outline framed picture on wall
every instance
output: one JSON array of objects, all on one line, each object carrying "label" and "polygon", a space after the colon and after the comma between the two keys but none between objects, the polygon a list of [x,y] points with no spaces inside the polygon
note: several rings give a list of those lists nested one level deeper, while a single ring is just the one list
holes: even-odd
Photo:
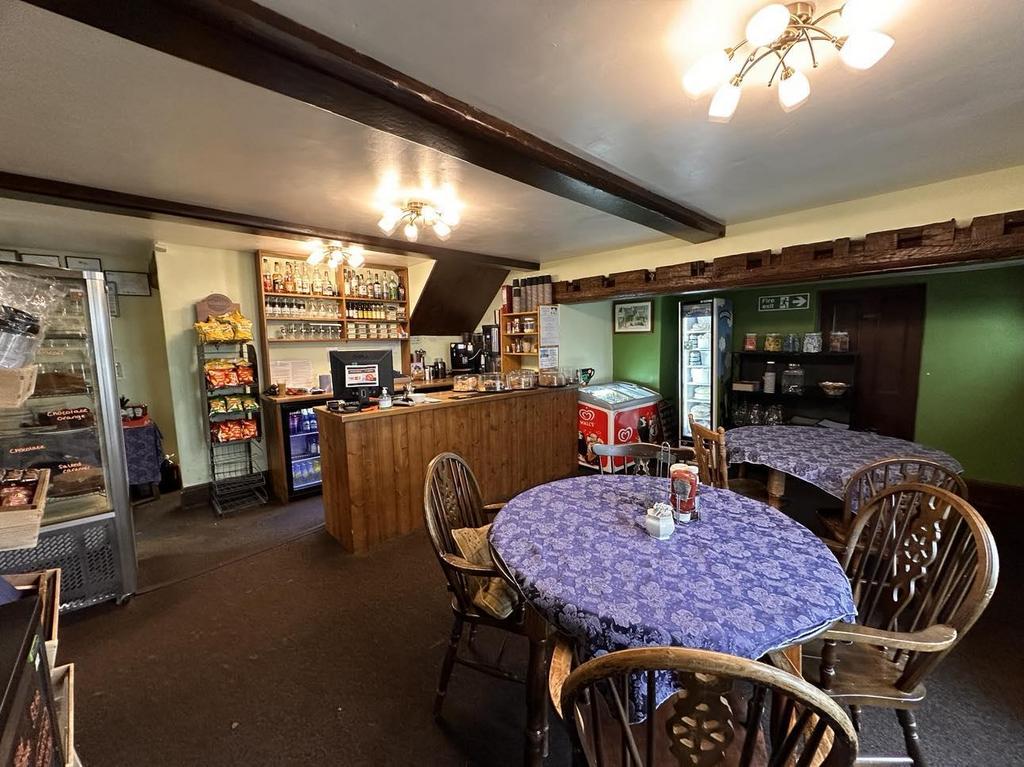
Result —
[{"label": "framed picture on wall", "polygon": [[614,333],[653,333],[653,301],[648,301],[623,302],[614,304],[613,311]]},{"label": "framed picture on wall", "polygon": [[61,267],[60,259],[59,255],[40,254],[24,253],[20,253],[20,258],[21,262],[31,264],[43,266],[59,268]]},{"label": "framed picture on wall", "polygon": [[105,273],[107,281],[115,283],[117,287],[118,296],[152,296],[149,279],[149,274],[145,272],[111,271]]},{"label": "framed picture on wall", "polygon": [[65,261],[67,268],[82,271],[102,271],[102,263],[99,258],[91,257],[66,256]]},{"label": "framed picture on wall", "polygon": [[119,317],[120,315],[119,296],[118,295],[117,284],[111,281],[105,282],[106,288],[109,315],[112,317]]}]

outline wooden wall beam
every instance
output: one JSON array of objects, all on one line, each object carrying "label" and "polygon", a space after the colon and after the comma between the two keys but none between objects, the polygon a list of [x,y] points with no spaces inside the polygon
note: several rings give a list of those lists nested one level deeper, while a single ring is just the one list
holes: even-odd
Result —
[{"label": "wooden wall beam", "polygon": [[1024,210],[976,217],[967,227],[957,228],[953,220],[913,227],[870,233],[861,240],[842,239],[784,247],[777,253],[768,250],[720,257],[710,261],[692,261],[658,268],[652,273],[645,269],[558,282],[554,286],[554,300],[558,303],[578,303],[624,297],[637,297],[785,284],[944,266],[1024,259],[1024,214]]},{"label": "wooden wall beam", "polygon": [[691,242],[702,242],[725,235],[724,223],[650,190],[430,86],[250,0],[27,0],[29,3],[118,36],[401,137],[542,190]]},{"label": "wooden wall beam", "polygon": [[256,235],[303,241],[313,239],[338,240],[350,244],[360,244],[376,252],[397,255],[424,257],[440,261],[533,271],[539,268],[537,263],[518,258],[498,256],[397,239],[319,227],[201,206],[0,171],[0,197],[22,200],[155,220],[204,225],[219,229]]}]

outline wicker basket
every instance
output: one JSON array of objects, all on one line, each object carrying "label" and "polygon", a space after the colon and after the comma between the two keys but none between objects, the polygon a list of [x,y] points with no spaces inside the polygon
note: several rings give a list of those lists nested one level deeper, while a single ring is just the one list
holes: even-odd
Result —
[{"label": "wicker basket", "polygon": [[37,364],[19,368],[0,368],[0,408],[20,408],[34,392],[38,368]]}]

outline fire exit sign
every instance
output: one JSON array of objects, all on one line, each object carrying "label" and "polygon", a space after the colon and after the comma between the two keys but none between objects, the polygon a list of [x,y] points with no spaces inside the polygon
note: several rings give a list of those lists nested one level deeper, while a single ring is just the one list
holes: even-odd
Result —
[{"label": "fire exit sign", "polygon": [[758,312],[764,312],[794,310],[805,310],[810,308],[810,298],[809,293],[800,293],[796,294],[791,294],[767,296],[760,296],[758,300]]}]

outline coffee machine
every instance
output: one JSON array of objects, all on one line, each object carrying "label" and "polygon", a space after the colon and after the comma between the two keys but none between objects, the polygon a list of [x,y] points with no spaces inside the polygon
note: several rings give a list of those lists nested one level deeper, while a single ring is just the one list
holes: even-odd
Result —
[{"label": "coffee machine", "polygon": [[451,375],[482,372],[483,367],[483,353],[484,349],[483,336],[479,334],[464,333],[461,342],[450,343]]}]

